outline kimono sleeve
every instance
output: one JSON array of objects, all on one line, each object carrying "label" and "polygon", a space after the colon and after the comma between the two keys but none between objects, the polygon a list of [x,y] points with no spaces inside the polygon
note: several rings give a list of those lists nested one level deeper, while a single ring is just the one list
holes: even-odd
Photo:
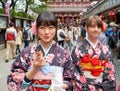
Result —
[{"label": "kimono sleeve", "polygon": [[115,68],[113,62],[114,64],[112,57],[112,55],[110,51],[108,51],[106,57],[107,61],[105,66],[105,70],[103,76],[103,85],[102,83],[103,88],[108,90],[112,89],[114,89],[110,91],[116,91],[116,81],[115,72]]},{"label": "kimono sleeve", "polygon": [[69,53],[66,53],[65,56],[66,61],[63,63],[62,64],[64,65],[62,65],[64,69],[63,74],[64,80],[63,80],[65,84],[67,84],[69,89],[72,89],[72,82],[71,82],[73,78],[73,73],[74,75],[73,68],[74,68],[72,62],[72,60]]},{"label": "kimono sleeve", "polygon": [[20,90],[21,88],[22,82],[24,81],[25,83],[24,79],[26,71],[27,73],[28,68],[30,65],[30,61],[29,57],[30,51],[30,47],[28,47],[22,50],[22,51],[17,57],[13,63],[11,68],[11,72],[9,76],[8,74],[7,80],[7,84],[9,91],[22,91]]}]

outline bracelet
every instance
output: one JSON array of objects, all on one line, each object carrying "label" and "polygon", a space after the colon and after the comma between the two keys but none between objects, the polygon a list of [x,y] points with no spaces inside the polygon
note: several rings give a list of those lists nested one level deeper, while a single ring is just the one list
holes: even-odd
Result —
[{"label": "bracelet", "polygon": [[29,80],[26,76],[25,74],[24,81],[28,82],[27,83],[31,82],[31,80]]}]

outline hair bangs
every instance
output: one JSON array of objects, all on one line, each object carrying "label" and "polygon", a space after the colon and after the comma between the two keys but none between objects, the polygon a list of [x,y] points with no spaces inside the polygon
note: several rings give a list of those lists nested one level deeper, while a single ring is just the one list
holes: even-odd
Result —
[{"label": "hair bangs", "polygon": [[38,18],[37,23],[38,21],[37,25],[38,23],[37,28],[40,26],[48,26],[52,25],[57,28],[56,18],[54,17],[55,16],[49,13],[44,13]]},{"label": "hair bangs", "polygon": [[86,26],[89,27],[98,26],[96,27],[102,28],[102,21],[100,17],[96,16],[90,16],[87,21]]}]

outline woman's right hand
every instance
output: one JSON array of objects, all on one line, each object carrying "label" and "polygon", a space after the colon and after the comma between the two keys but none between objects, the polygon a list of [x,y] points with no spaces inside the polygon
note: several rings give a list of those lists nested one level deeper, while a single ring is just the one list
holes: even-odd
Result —
[{"label": "woman's right hand", "polygon": [[35,54],[35,58],[33,62],[33,68],[34,70],[38,70],[42,67],[45,66],[46,62],[45,58],[43,57],[43,53],[41,51],[37,51]]},{"label": "woman's right hand", "polygon": [[32,80],[35,75],[41,67],[45,66],[46,62],[45,58],[43,57],[43,53],[40,51],[35,53],[35,57],[33,63],[32,69],[31,69],[26,73],[26,77],[30,80]]}]

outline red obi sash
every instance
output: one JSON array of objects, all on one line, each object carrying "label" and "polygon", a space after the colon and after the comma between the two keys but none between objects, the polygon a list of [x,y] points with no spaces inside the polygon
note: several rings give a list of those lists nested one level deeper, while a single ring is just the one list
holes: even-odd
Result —
[{"label": "red obi sash", "polygon": [[52,73],[48,73],[46,76],[45,74],[41,72],[41,70],[37,72],[32,81],[32,85],[31,83],[32,87],[32,91],[47,91],[50,87],[52,83],[51,81],[53,77],[53,74]]},{"label": "red obi sash", "polygon": [[9,41],[15,40],[14,34],[10,33],[7,33],[7,39],[8,41],[11,40]]},{"label": "red obi sash", "polygon": [[51,80],[33,80],[32,83],[32,90],[30,91],[48,91],[49,87],[50,89],[51,84]]},{"label": "red obi sash", "polygon": [[106,66],[106,61],[104,60],[100,60],[96,58],[89,58],[91,57],[87,54],[82,58],[80,60],[80,66],[81,66],[83,70],[90,71],[91,73],[91,75],[98,77],[103,71],[104,73],[105,64]]}]

